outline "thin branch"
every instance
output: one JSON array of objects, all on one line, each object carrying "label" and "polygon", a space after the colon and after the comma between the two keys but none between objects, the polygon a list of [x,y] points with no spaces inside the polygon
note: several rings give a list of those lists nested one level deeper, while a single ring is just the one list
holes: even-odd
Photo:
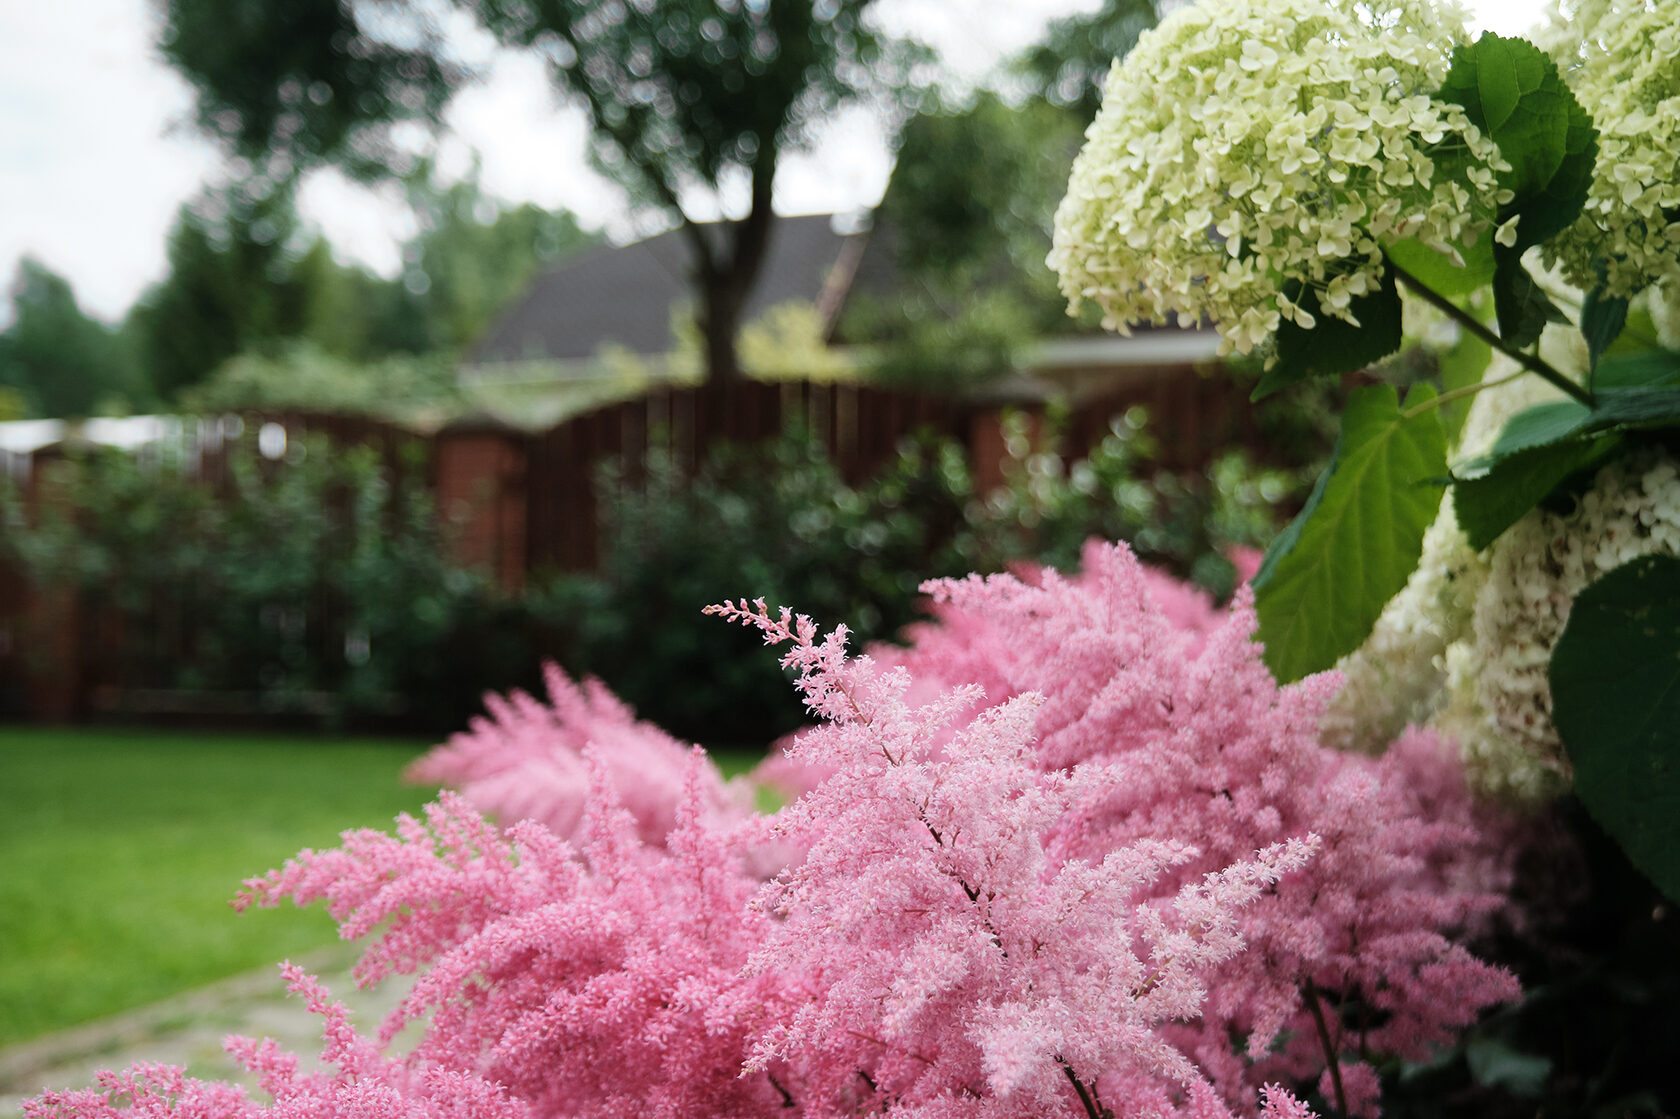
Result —
[{"label": "thin branch", "polygon": [[1427,285],[1390,258],[1385,257],[1385,264],[1408,288],[1481,340],[1508,356],[1570,396],[1589,407],[1594,406],[1596,402],[1592,394],[1536,355],[1508,346],[1503,339],[1479,320]]},{"label": "thin branch", "polygon": [[795,1100],[783,1085],[777,1080],[773,1074],[766,1073],[769,1082],[782,1098],[782,1109],[793,1109],[797,1107]]},{"label": "thin branch", "polygon": [[1401,412],[1400,416],[1401,420],[1410,420],[1431,410],[1465,397],[1474,395],[1482,391],[1507,384],[1527,374],[1527,370],[1519,370],[1518,372],[1490,381],[1464,386],[1439,395]]},{"label": "thin branch", "polygon": [[1074,1071],[1069,1063],[1059,1055],[1056,1060],[1075,1089],[1089,1119],[1113,1119],[1112,1112],[1102,1106],[1100,1101],[1096,1099],[1094,1089],[1090,1089]]},{"label": "thin branch", "polygon": [[1303,993],[1317,1029],[1321,1045],[1325,1053],[1336,1099],[1339,1119],[1347,1119],[1348,1109],[1335,1046],[1331,1039],[1320,1003],[1317,988],[1312,979],[1308,977]]}]

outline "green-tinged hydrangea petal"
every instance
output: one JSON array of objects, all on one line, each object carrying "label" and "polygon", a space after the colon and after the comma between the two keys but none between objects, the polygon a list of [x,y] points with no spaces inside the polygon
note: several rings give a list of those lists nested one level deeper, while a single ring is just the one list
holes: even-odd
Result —
[{"label": "green-tinged hydrangea petal", "polygon": [[1291,280],[1312,288],[1320,313],[1351,321],[1354,298],[1381,285],[1384,246],[1410,236],[1447,254],[1486,235],[1500,193],[1491,186],[1502,165],[1495,145],[1467,119],[1462,108],[1435,98],[1463,30],[1460,10],[1419,0],[1270,0],[1206,0],[1172,14],[1115,66],[1057,217],[1051,262],[1072,305],[1093,301],[1103,312],[1104,326],[1124,333],[1132,323],[1211,320],[1219,327],[1224,352],[1250,353],[1264,346],[1284,321],[1309,329],[1320,317],[1282,294]]}]

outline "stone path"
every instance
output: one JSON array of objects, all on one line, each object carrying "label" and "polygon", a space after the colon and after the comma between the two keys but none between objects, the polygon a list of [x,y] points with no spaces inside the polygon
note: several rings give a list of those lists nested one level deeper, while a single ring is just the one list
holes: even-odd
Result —
[{"label": "stone path", "polygon": [[[320,1049],[319,1020],[307,1013],[299,999],[286,996],[278,968],[269,966],[146,1007],[0,1049],[0,1119],[19,1119],[22,1102],[48,1088],[90,1087],[98,1069],[120,1069],[141,1060],[186,1066],[190,1074],[201,1078],[245,1080],[221,1048],[221,1038],[230,1033],[273,1038],[308,1062]],[[296,961],[321,978],[338,998],[350,1007],[354,1024],[364,1034],[374,1033],[381,1018],[401,1000],[405,988],[400,980],[388,981],[372,992],[357,991],[349,971],[357,951],[349,946],[336,946]]]}]

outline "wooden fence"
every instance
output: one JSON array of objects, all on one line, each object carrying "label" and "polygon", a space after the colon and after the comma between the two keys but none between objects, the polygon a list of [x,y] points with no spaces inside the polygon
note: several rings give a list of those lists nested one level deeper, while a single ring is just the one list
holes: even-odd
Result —
[{"label": "wooden fence", "polygon": [[[844,478],[861,483],[891,461],[905,437],[919,432],[955,440],[964,450],[977,483],[985,489],[1001,480],[1006,453],[1002,419],[1007,408],[1024,410],[1033,429],[1042,430],[1042,404],[1029,400],[960,401],[840,383],[751,383],[664,389],[570,419],[545,432],[531,434],[490,420],[463,420],[425,436],[371,418],[293,413],[182,421],[171,446],[146,449],[214,490],[226,492],[232,453],[260,453],[267,469],[282,470],[309,436],[325,436],[335,445],[371,446],[390,465],[401,459],[419,467],[441,516],[450,521],[455,563],[487,572],[504,591],[519,592],[533,572],[592,569],[598,561],[600,513],[595,479],[602,462],[621,462],[631,485],[655,451],[689,479],[718,443],[757,443],[796,424],[821,441]],[[61,590],[32,591],[15,572],[0,571],[0,712],[21,706],[41,717],[64,719],[88,714],[92,689],[122,687],[109,669],[90,676],[94,648],[109,640],[108,620],[82,618],[74,597]],[[1247,405],[1229,381],[1176,368],[1146,371],[1102,396],[1087,400],[1064,417],[1059,451],[1069,460],[1081,458],[1110,431],[1111,418],[1139,405],[1147,409],[1164,467],[1197,469],[1222,447],[1258,445]],[[64,448],[56,445],[35,454],[22,489],[26,508],[53,499],[38,483]],[[165,632],[182,627],[160,616],[128,623]]]}]

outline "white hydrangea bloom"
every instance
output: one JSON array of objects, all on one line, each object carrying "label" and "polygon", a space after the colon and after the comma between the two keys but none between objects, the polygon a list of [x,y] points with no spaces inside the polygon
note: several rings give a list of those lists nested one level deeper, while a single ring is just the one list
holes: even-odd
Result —
[{"label": "white hydrangea bloom", "polygon": [[1548,260],[1563,264],[1574,283],[1586,288],[1596,284],[1596,260],[1607,261],[1607,286],[1612,293],[1626,296],[1654,282],[1680,283],[1680,62],[1680,0],[1588,0],[1554,19],[1544,40],[1566,72],[1566,80],[1599,129],[1599,154],[1588,201],[1578,223],[1547,246]]},{"label": "white hydrangea bloom", "polygon": [[1578,593],[1610,570],[1642,555],[1680,555],[1680,471],[1673,456],[1654,448],[1617,461],[1601,470],[1593,485],[1565,515],[1535,509],[1489,548],[1489,573],[1475,604],[1471,635],[1449,649],[1446,660],[1449,701],[1435,725],[1457,739],[1468,769],[1481,788],[1524,800],[1553,795],[1567,786],[1570,769],[1551,719],[1551,701],[1547,673],[1550,657]]},{"label": "white hydrangea bloom", "polygon": [[1124,333],[1131,322],[1214,321],[1226,352],[1248,353],[1268,342],[1283,319],[1311,328],[1315,317],[1283,294],[1289,280],[1311,288],[1321,312],[1352,321],[1351,301],[1377,288],[1383,272],[1381,245],[1412,235],[1442,250],[1487,232],[1500,156],[1459,107],[1433,98],[1449,68],[1451,48],[1464,35],[1458,7],[1421,0],[1205,0],[1177,11],[1146,35],[1109,74],[1103,108],[1090,129],[1056,218],[1051,262],[1073,307],[1088,299],[1100,306],[1106,327]]}]

